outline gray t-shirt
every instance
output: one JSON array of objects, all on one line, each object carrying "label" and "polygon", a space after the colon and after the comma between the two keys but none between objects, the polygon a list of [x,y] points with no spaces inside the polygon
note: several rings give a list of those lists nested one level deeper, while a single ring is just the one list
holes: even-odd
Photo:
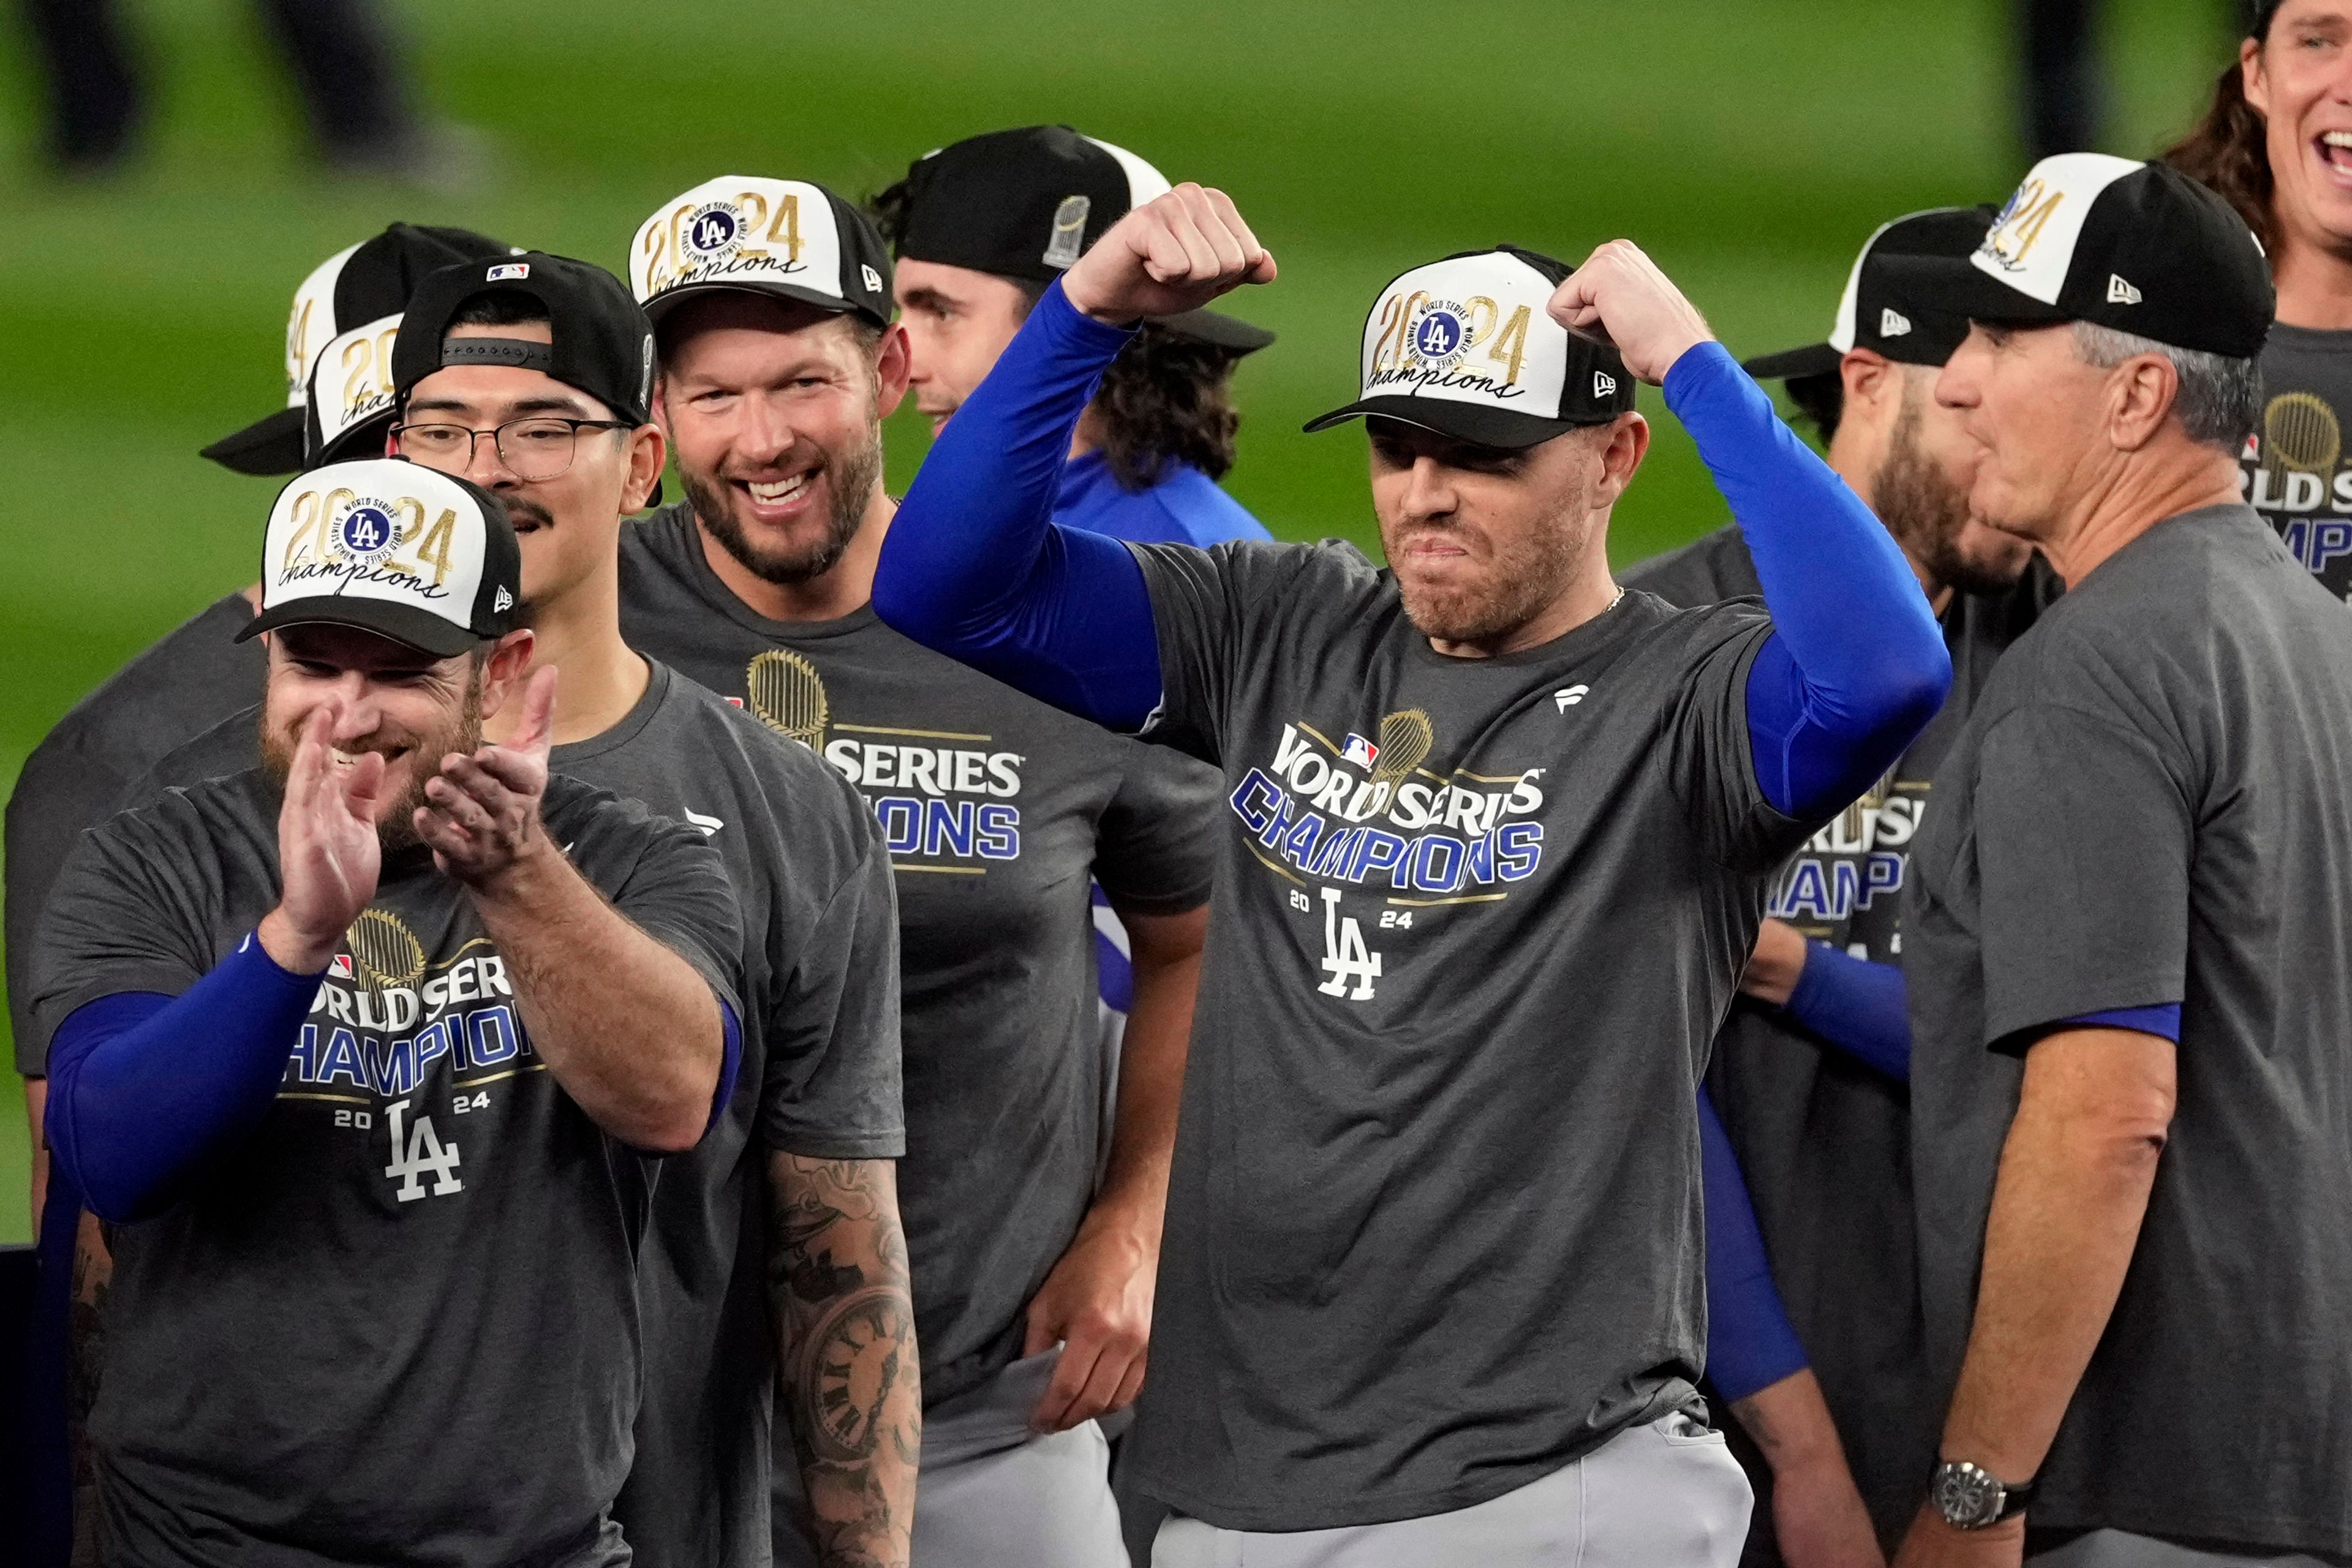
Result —
[{"label": "gray t-shirt", "polygon": [[[1929,1392],[1920,1336],[1907,1088],[1809,1033],[1781,1011],[1741,994],[1733,1001],[1707,1073],[1708,1089],[1744,1173],[1780,1292],[1840,1431],[1858,1485],[1883,1538],[1897,1539],[1922,1502],[1942,1423]],[[1875,787],[1815,834],[1781,869],[1767,909],[1807,936],[1881,964],[1901,963],[1899,910],[1913,837],[1931,804],[1930,781],[1998,660],[2060,590],[2039,556],[2016,586],[2003,593],[1952,595],[1939,619],[1955,677],[1945,708]],[[1626,571],[1621,580],[1683,606],[1761,595],[1752,561],[1736,524]],[[1769,1503],[1770,1467],[1742,1434],[1736,1445],[1759,1497],[1748,1550],[1751,1558],[1777,1560]]]},{"label": "gray t-shirt", "polygon": [[214,603],[143,652],[74,707],[27,757],[6,806],[5,860],[7,989],[16,1069],[29,1078],[46,1073],[46,1035],[32,1025],[32,965],[41,914],[57,877],[83,831],[112,813],[129,787],[167,752],[259,696],[266,661],[261,643],[233,640],[255,612],[241,594]]},{"label": "gray t-shirt", "polygon": [[817,748],[863,794],[877,817],[896,874],[900,920],[907,1153],[898,1175],[908,1244],[927,1404],[973,1386],[1018,1356],[1026,1305],[1071,1240],[1091,1198],[1103,1098],[1089,873],[1120,903],[1150,912],[1181,912],[1207,901],[1216,785],[1213,772],[1104,732],[913,643],[865,609],[835,622],[772,622],[752,613],[711,573],[689,510],[679,504],[623,531],[622,619],[627,640]]},{"label": "gray t-shirt", "polygon": [[2260,360],[2266,403],[2262,430],[2240,455],[2241,493],[2281,536],[2290,552],[2312,573],[2339,605],[2352,605],[2352,450],[2347,450],[2345,419],[2352,414],[2352,331],[2309,329],[2273,322]]},{"label": "gray t-shirt", "polygon": [[2038,1026],[2100,1012],[2180,1002],[2178,1108],[2121,1297],[2042,1470],[2035,1523],[2345,1553],[2352,1544],[2352,1339],[2343,1326],[2352,1272],[2344,1178],[2352,1156],[2352,977],[2346,965],[2345,889],[2351,885],[2352,621],[2249,510],[2229,505],[2161,521],[2078,583],[2003,659],[1937,778],[1905,911],[1914,1043],[1915,1172],[1928,1352],[1940,1409],[1964,1352],[1998,1161],[2017,1103],[2024,1051]]},{"label": "gray t-shirt", "polygon": [[1143,1489],[1223,1528],[1293,1531],[1412,1518],[1471,1506],[1559,1468],[1629,1425],[1696,1405],[1705,1331],[1696,1092],[1709,1045],[1756,933],[1770,872],[1807,831],[1767,804],[1751,771],[1745,675],[1770,625],[1753,605],[1678,612],[1641,593],[1545,647],[1485,661],[1441,658],[1404,617],[1392,575],[1334,543],[1132,546],[1152,595],[1166,695],[1151,738],[1222,764],[1229,796],[1163,1241],[1151,1371],[1132,1438]]},{"label": "gray t-shirt", "polygon": [[[854,790],[815,754],[656,661],[646,692],[621,721],[593,738],[553,748],[551,768],[700,829],[724,858],[743,921],[743,1047],[737,1093],[697,1149],[664,1161],[637,1279],[645,1341],[645,1390],[635,1426],[635,1460],[614,1510],[643,1568],[751,1561],[767,1544],[773,1342],[766,1292],[766,1152],[772,1148],[819,1158],[895,1158],[905,1151],[900,1107],[895,895],[877,829]],[[236,714],[168,756],[140,788],[142,795],[256,765],[256,714]]]},{"label": "gray t-shirt", "polygon": [[[657,1164],[612,1141],[564,1093],[535,1053],[505,963],[462,889],[414,850],[394,860],[332,963],[291,1052],[279,1098],[259,1125],[161,1216],[109,1229],[115,1266],[106,1314],[107,1364],[88,1426],[101,1477],[102,1537],[125,1562],[221,1564],[607,1563],[613,1547],[603,1518],[627,1471],[641,1364],[634,1276]],[[168,793],[89,832],[56,885],[37,952],[36,1010],[51,1027],[92,998],[121,992],[183,993],[247,936],[278,900],[276,787],[257,770]],[[688,959],[736,1007],[740,929],[720,859],[694,830],[560,777],[542,804],[547,828],[582,874],[626,917]]]}]

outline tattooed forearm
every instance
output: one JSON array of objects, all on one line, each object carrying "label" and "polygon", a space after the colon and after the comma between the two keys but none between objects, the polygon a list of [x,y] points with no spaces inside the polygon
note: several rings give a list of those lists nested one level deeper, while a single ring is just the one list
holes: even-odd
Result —
[{"label": "tattooed forearm", "polygon": [[822,1161],[777,1152],[771,1156],[770,1285],[778,1325],[783,1401],[803,1480],[810,1517],[804,1520],[826,1568],[905,1568],[908,1559],[921,1417],[919,1366],[905,1243],[897,1208],[894,1166],[887,1161]]}]

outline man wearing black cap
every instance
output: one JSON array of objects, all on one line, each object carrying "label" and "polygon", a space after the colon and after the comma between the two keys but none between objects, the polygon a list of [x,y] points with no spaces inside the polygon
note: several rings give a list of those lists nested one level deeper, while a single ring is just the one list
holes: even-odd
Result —
[{"label": "man wearing black cap", "polygon": [[[1753,955],[1710,1062],[1709,1090],[1753,1200],[1773,1272],[1746,1291],[1710,1289],[1708,1379],[1753,1445],[1741,1456],[1769,1510],[1759,1507],[1751,1558],[1771,1544],[1792,1565],[1828,1560],[1854,1510],[1855,1481],[1879,1539],[1896,1541],[1919,1504],[1936,1439],[1919,1338],[1906,1094],[1908,1042],[1896,919],[1911,840],[1931,800],[1927,783],[2000,653],[2032,623],[2056,585],[2026,541],[1989,529],[1967,509],[1976,452],[1956,413],[1933,400],[1936,373],[1967,332],[1967,318],[1940,309],[1935,287],[1890,276],[1890,258],[1916,255],[1967,257],[1994,216],[1983,206],[1915,213],[1874,231],[1852,268],[1826,342],[1746,362],[1751,376],[1786,380],[1793,401],[1819,425],[1830,464],[1888,527],[1941,623],[1955,680],[1944,710],[1887,773],[1782,868]],[[1627,572],[1624,582],[1685,606],[1760,592],[1741,531],[1733,525]],[[1710,1258],[1722,1233],[1710,1188]],[[1769,1299],[1776,1277],[1789,1319],[1776,1320]]]},{"label": "man wearing black cap", "polygon": [[2106,1564],[2338,1562],[2352,1551],[2352,1433],[2341,1417],[2352,1356],[2341,1313],[2352,1279],[2342,1184],[2352,1131],[2352,980],[2344,964],[2343,912],[2352,883],[2352,811],[2339,745],[2352,731],[2352,632],[2337,605],[2240,498],[2235,457],[2263,413],[2256,360],[2273,313],[2272,286],[2253,236],[2221,199],[2164,166],[2079,153],[2037,163],[1969,259],[1906,261],[1943,286],[1973,323],[1937,384],[1980,449],[1969,504],[1988,522],[2036,542],[2069,589],[2000,663],[1936,777],[1903,914],[1914,1030],[1915,1180],[1930,1369],[1950,1397],[1935,1480],[1901,1563]]},{"label": "man wearing black cap", "polygon": [[[1275,276],[1274,263],[1223,195],[1187,184],[1129,215],[1045,294],[987,382],[946,428],[883,548],[875,602],[892,625],[1078,712],[1223,764],[1219,897],[1168,1205],[1164,1306],[1135,1432],[1141,1485],[1180,1510],[1157,1538],[1157,1564],[1731,1563],[1746,1533],[1749,1490],[1719,1436],[1701,1426],[1697,1079],[1780,858],[1880,773],[1941,703],[1949,668],[1928,611],[1886,532],[1783,425],[1675,288],[1629,243],[1604,245],[1580,268],[1507,247],[1414,267],[1383,289],[1364,326],[1360,398],[1315,424],[1367,419],[1373,500],[1392,570],[1381,573],[1346,546],[1133,546],[1049,523],[1058,450],[1131,324]],[[1609,580],[1605,522],[1648,444],[1632,401],[1633,377],[1661,380],[1743,521],[1769,603],[1679,612]]]},{"label": "man wearing black cap", "polygon": [[[48,889],[80,832],[113,807],[124,789],[170,750],[247,702],[263,664],[257,646],[234,640],[259,601],[257,586],[219,599],[145,651],[63,717],[26,759],[6,808],[5,891],[10,1008],[17,1070],[26,1076],[35,1152],[32,1195],[35,1230],[41,1228],[47,1164],[41,1130],[44,1063],[31,1044],[39,1037],[29,1015],[30,960]],[[509,247],[471,231],[395,223],[377,236],[337,253],[311,271],[296,291],[284,341],[289,405],[204,449],[203,455],[236,472],[258,476],[290,474],[328,457],[305,454],[305,402],[311,372],[331,338],[373,324],[378,342],[423,275],[457,260],[504,254]],[[331,455],[369,456],[365,434]],[[380,452],[383,419],[368,424]]]},{"label": "man wearing black cap", "polygon": [[[926,154],[875,201],[898,262],[893,287],[909,338],[911,394],[937,430],[979,384],[1045,287],[1127,211],[1171,188],[1158,170],[1132,153],[1059,126],[1038,126],[976,136]],[[1274,334],[1226,314],[1202,309],[1152,321],[1116,358],[1076,433],[1056,500],[1056,521],[1139,542],[1172,541],[1205,547],[1223,540],[1270,538],[1261,524],[1216,484],[1232,467],[1239,419],[1231,404],[1230,381],[1240,358],[1273,342]]]},{"label": "man wearing black cap", "polygon": [[[899,889],[908,1152],[899,1173],[922,1353],[924,1433],[914,1561],[953,1568],[1092,1568],[1123,1560],[1098,1415],[1129,1405],[1145,1374],[1162,1198],[1205,913],[1216,781],[1202,769],[1105,733],[914,644],[878,621],[868,600],[874,565],[897,507],[883,489],[880,420],[906,390],[907,334],[890,322],[889,258],[871,223],[820,185],[760,176],[720,176],[666,202],[637,231],[632,280],[660,331],[659,415],[673,440],[688,500],[634,525],[623,540],[622,610],[627,637],[816,749],[863,792],[883,831]],[[1106,1139],[1089,879],[1106,888],[1135,945],[1135,995],[1111,1135]],[[808,1560],[789,1494],[776,1510],[779,1560]]]},{"label": "man wearing black cap", "polygon": [[[828,1455],[813,1488],[845,1518],[877,1499],[879,1518],[840,1530],[837,1549],[887,1563],[903,1549],[911,1468],[890,1445],[914,1439],[915,1390],[869,1377],[910,1334],[889,1160],[900,1153],[895,915],[887,858],[861,800],[822,760],[623,641],[617,612],[617,547],[625,515],[641,510],[661,472],[665,442],[646,414],[651,327],[617,279],[588,264],[536,253],[449,268],[422,283],[386,363],[402,416],[391,438],[402,455],[499,494],[520,533],[520,619],[535,632],[532,662],[562,669],[551,766],[561,774],[609,789],[702,830],[724,858],[744,920],[742,1081],[701,1145],[666,1163],[637,1277],[647,1364],[629,1479],[614,1509],[639,1564],[755,1562],[768,1541],[769,1426],[776,1359],[765,1301],[769,1229],[761,1195],[773,1184],[778,1227],[803,1254],[777,1293],[791,1343],[849,1371],[829,1382],[795,1363],[791,1396],[860,1428]],[[254,726],[241,714],[166,758],[148,790],[235,771]],[[429,560],[439,548],[429,531],[403,548]]]},{"label": "man wearing black cap", "polygon": [[108,1561],[193,1563],[274,1553],[317,1561],[626,1562],[607,1510],[624,1473],[639,1371],[633,1275],[656,1153],[692,1147],[736,1065],[740,931],[723,867],[698,832],[548,771],[556,675],[524,678],[534,637],[513,625],[520,553],[501,504],[483,491],[414,465],[380,459],[335,466],[287,486],[265,535],[262,611],[246,633],[272,632],[258,731],[264,765],[171,792],[89,832],[60,879],[42,931],[34,1012],[55,1035],[49,1125],[61,1180],[110,1224],[115,1262],[106,1374],[90,1421]]}]

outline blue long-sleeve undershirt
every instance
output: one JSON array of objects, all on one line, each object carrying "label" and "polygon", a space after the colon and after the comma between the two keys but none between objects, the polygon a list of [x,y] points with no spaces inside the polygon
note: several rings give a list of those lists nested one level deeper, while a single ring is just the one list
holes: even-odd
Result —
[{"label": "blue long-sleeve undershirt", "polygon": [[1732,1147],[1706,1090],[1697,1095],[1706,1236],[1705,1268],[1708,1317],[1706,1371],[1717,1394],[1734,1403],[1803,1369],[1810,1363],[1774,1284],[1753,1207]]},{"label": "blue long-sleeve undershirt", "polygon": [[[198,1172],[248,1137],[274,1104],[299,1033],[320,987],[321,974],[292,974],[269,959],[256,933],[178,997],[132,991],[100,996],[74,1010],[53,1036],[46,1126],[53,1157],[93,1213],[114,1224],[142,1219],[169,1208]],[[715,1122],[731,1098],[740,1075],[740,1026],[733,1005],[721,1003],[722,1059],[709,1119]]]},{"label": "blue long-sleeve undershirt", "polygon": [[[880,617],[907,635],[1054,704],[1126,733],[1141,729],[1163,693],[1155,627],[1141,569],[1120,543],[1050,521],[1071,433],[1129,332],[1091,321],[1066,302],[1058,282],[1049,288],[989,375],[942,431],[884,541],[872,600]],[[1852,491],[1777,418],[1766,395],[1719,344],[1706,342],[1687,352],[1665,377],[1666,400],[1691,432],[1742,527],[1777,627],[1752,664],[1746,694],[1751,750],[1764,797],[1783,813],[1805,817],[1844,805],[1877,777],[1940,707],[1951,676],[1943,640],[1899,549]]]},{"label": "blue long-sleeve undershirt", "polygon": [[1783,1010],[1809,1032],[1893,1079],[1907,1082],[1911,1038],[1905,975],[1899,967],[1854,957],[1827,943],[1811,942],[1802,970]]}]

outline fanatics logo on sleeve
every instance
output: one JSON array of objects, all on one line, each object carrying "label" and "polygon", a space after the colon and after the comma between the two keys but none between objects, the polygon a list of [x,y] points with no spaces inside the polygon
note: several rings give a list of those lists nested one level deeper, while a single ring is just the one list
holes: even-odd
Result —
[{"label": "fanatics logo on sleeve", "polygon": [[488,268],[486,275],[486,282],[495,282],[523,279],[529,278],[530,268],[529,263],[508,263],[496,265]]},{"label": "fanatics logo on sleeve", "polygon": [[1346,738],[1341,755],[1343,761],[1369,770],[1374,767],[1380,750],[1378,746],[1359,734],[1350,732]]},{"label": "fanatics logo on sleeve", "polygon": [[1577,684],[1559,689],[1554,693],[1557,712],[1564,714],[1568,708],[1580,703],[1589,693],[1590,688],[1585,684]]}]

